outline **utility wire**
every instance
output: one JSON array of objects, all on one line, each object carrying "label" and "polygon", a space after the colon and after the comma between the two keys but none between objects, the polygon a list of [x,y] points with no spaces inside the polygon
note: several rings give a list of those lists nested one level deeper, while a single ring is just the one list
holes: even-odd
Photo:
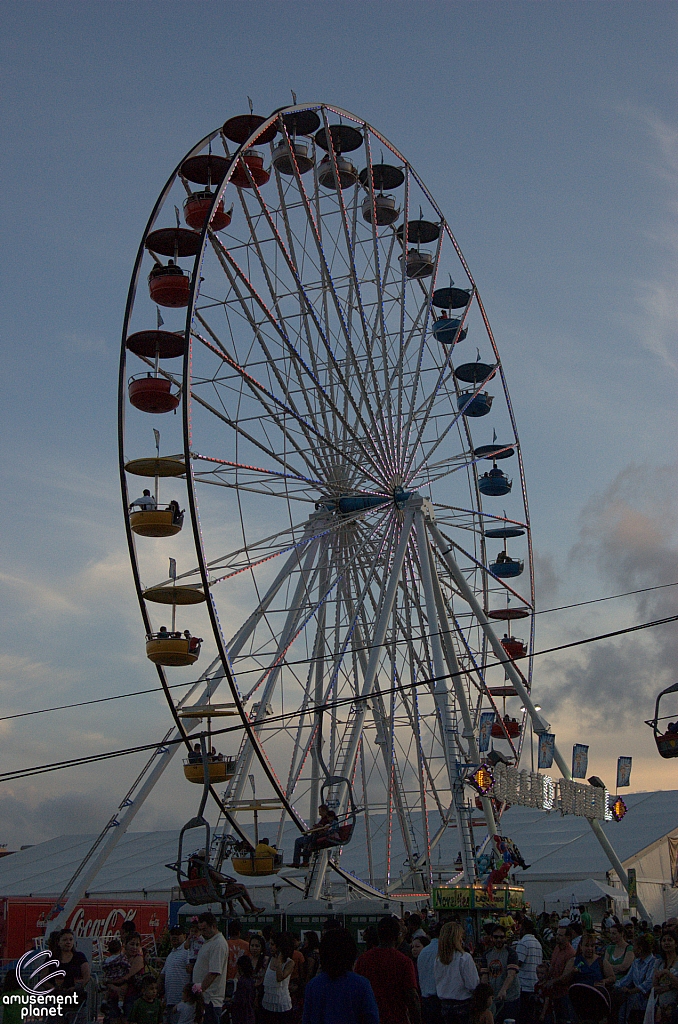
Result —
[{"label": "utility wire", "polygon": [[[170,740],[91,755],[85,757],[65,760],[0,774],[0,783],[40,774],[128,755],[132,753],[159,749],[175,744],[184,744],[184,737],[174,740]],[[678,621],[678,614],[602,634],[535,652],[533,656],[541,656],[662,625]],[[393,687],[378,691],[380,695],[384,696],[459,676],[468,674],[468,669],[433,677],[427,677],[408,684],[400,683]],[[371,700],[374,694],[344,698],[318,705],[309,706],[306,710],[308,715],[347,705]],[[299,712],[295,711],[265,719],[268,726],[283,722],[289,719],[299,719]],[[212,737],[240,731],[245,727],[241,724],[212,731],[208,734]],[[490,668],[512,663],[512,659],[508,658],[492,663],[485,667]],[[191,739],[197,739],[202,735],[208,736],[207,732],[192,734]]]},{"label": "utility wire", "polygon": [[[154,687],[146,689],[95,699],[3,716],[0,716],[0,722],[97,704],[157,692],[163,692],[163,687]],[[536,611],[534,615],[545,614],[557,611],[566,610],[657,590],[678,586],[678,582],[668,584],[658,585],[609,596]],[[455,631],[451,630],[423,634],[419,636],[394,641],[390,640],[383,643],[381,647],[391,647],[396,644],[431,638],[432,636]],[[315,659],[301,659],[290,661],[286,660],[281,663],[284,667],[309,663]],[[191,686],[200,681],[209,682],[208,679],[168,685],[168,689],[187,687]],[[370,650],[376,645],[370,645],[364,647],[351,649],[357,652]],[[239,676],[262,670],[259,668],[235,673]],[[534,656],[547,652],[535,652]]]}]

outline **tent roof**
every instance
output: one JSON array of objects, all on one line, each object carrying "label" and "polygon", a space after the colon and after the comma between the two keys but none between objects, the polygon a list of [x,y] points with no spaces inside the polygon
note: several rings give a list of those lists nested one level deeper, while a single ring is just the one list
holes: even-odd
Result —
[{"label": "tent roof", "polygon": [[607,897],[621,902],[624,906],[628,905],[628,896],[624,889],[616,889],[591,878],[577,880],[566,886],[547,894],[543,898],[545,909],[558,909],[558,905],[569,908],[573,904],[585,904],[589,902],[594,902]]},{"label": "tent roof", "polygon": [[[513,838],[530,867],[529,871],[517,873],[519,879],[564,881],[592,877],[604,881],[609,863],[585,819],[512,806],[502,818],[502,831]],[[89,890],[91,894],[154,892],[165,895],[176,885],[176,877],[165,865],[176,861],[178,830],[156,832],[129,832],[123,836]],[[0,859],[0,896],[58,896],[95,840],[95,835],[68,835],[55,838]],[[622,822],[604,823],[603,828],[623,862],[678,827],[678,791],[624,794],[629,810]],[[353,842],[343,850],[342,865],[359,877],[367,875],[364,859],[364,816],[359,814]],[[459,845],[456,829],[450,828],[432,857],[434,871],[437,861],[452,863]],[[393,828],[392,864],[405,864],[405,852],[399,829]],[[298,831],[290,824],[285,830],[283,848],[289,850]],[[274,878],[247,879],[247,886],[270,886]],[[431,812],[428,817],[429,832],[434,835],[439,823],[438,814]],[[383,828],[383,816],[371,815],[373,835]],[[486,832],[485,827],[475,829],[476,842],[480,842]],[[375,864],[375,876],[379,877],[380,865]],[[421,849],[425,848],[422,837],[418,837]],[[419,824],[413,817],[415,831]]]},{"label": "tent roof", "polygon": [[[502,830],[514,839],[530,869],[519,873],[520,880],[557,879],[597,877],[604,881],[610,865],[586,819],[554,812],[548,813],[515,806],[509,809],[502,818]],[[659,791],[648,793],[623,794],[629,811],[620,822],[603,822],[602,827],[623,863],[678,827],[678,791]]]}]

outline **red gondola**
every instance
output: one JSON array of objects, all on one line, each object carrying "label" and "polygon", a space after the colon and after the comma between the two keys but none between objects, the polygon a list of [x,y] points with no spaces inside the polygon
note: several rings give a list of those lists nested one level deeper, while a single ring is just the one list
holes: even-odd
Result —
[{"label": "red gondola", "polygon": [[160,414],[173,411],[178,407],[180,400],[180,389],[173,387],[171,381],[163,377],[155,377],[150,374],[145,374],[130,378],[129,383],[129,395],[130,403],[136,408],[143,412],[154,414]]},{"label": "red gondola", "polygon": [[527,653],[527,647],[523,640],[511,636],[505,635],[501,640],[502,646],[512,661],[525,657]]},{"label": "red gondola", "polygon": [[150,272],[148,280],[151,299],[159,305],[172,308],[186,307],[189,301],[190,289],[190,277],[170,260],[169,265],[156,264]]},{"label": "red gondola", "polygon": [[260,187],[268,182],[270,177],[270,172],[264,169],[264,159],[263,154],[256,150],[252,149],[247,151],[241,159],[236,163],[230,182],[240,188],[253,188],[246,169],[248,169],[255,184]]},{"label": "red gondola", "polygon": [[491,734],[493,738],[505,739],[507,734],[510,739],[515,739],[520,735],[521,727],[520,723],[515,719],[510,718],[507,714],[501,722],[496,722],[492,725]]},{"label": "red gondola", "polygon": [[[214,193],[209,190],[191,193],[184,202],[184,216],[187,224],[196,231],[201,231],[208,216],[214,199]],[[210,225],[213,231],[219,231],[225,229],[230,224],[232,217],[232,208],[226,212],[222,198],[218,204],[212,218]]]}]

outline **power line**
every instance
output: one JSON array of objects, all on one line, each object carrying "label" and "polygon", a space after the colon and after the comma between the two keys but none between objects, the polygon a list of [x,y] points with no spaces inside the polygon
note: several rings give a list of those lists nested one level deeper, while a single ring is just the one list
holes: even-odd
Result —
[{"label": "power line", "polygon": [[[95,699],[3,716],[0,716],[0,722],[97,704],[157,692],[163,692],[163,687],[154,687],[146,689]],[[535,611],[535,615],[576,608],[667,588],[678,586],[677,582],[648,587],[617,594]],[[395,644],[407,643],[416,640],[428,639],[434,636],[455,632],[453,630],[422,634],[415,637],[386,641],[378,646],[391,647]],[[313,662],[313,658],[286,660],[280,664],[286,667]],[[206,679],[169,685],[168,689],[189,687],[200,681],[210,682]],[[350,648],[355,652],[372,650],[376,645],[366,645],[358,648]],[[239,676],[261,671],[260,667],[235,673]],[[531,656],[537,656],[546,652],[536,652]]]},{"label": "power line", "polygon": [[[143,745],[51,763],[0,774],[0,783],[49,772],[124,756],[133,753],[158,749],[175,744],[183,744],[184,738]],[[553,653],[678,621],[678,614],[602,634],[535,652],[534,657]],[[412,683],[398,685],[378,692],[384,696],[462,675],[468,674],[467,669],[452,673],[447,673],[441,676],[423,678]],[[309,715],[334,708],[371,700],[374,694],[347,697],[320,705],[311,705],[305,711]],[[266,725],[271,725],[291,719],[298,719],[300,712],[295,711],[266,719]],[[240,731],[245,727],[241,724],[209,732],[211,737]],[[495,667],[511,663],[512,659],[507,658],[490,664],[488,668]],[[194,733],[191,738],[196,739],[208,733]]]},{"label": "power line", "polygon": [[[150,693],[163,692],[163,687],[153,687],[147,689],[109,696],[104,698],[95,699],[20,713],[13,714],[0,717],[0,721],[4,721],[69,709],[118,700],[139,695],[145,695]],[[168,685],[168,689],[193,686],[194,682],[185,682],[181,683]]]}]

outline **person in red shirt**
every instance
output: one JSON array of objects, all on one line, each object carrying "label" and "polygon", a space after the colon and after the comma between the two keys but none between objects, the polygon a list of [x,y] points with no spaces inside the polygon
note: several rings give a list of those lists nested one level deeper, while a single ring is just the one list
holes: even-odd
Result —
[{"label": "person in red shirt", "polygon": [[227,980],[235,979],[237,974],[237,962],[240,957],[244,955],[249,955],[249,943],[241,938],[241,922],[237,919],[231,919],[228,925],[228,945]]},{"label": "person in red shirt", "polygon": [[365,977],[370,981],[378,1006],[380,1024],[421,1024],[420,1006],[414,961],[396,949],[400,936],[400,922],[395,916],[380,918],[377,928],[380,945],[361,954],[355,965],[355,972]]}]

